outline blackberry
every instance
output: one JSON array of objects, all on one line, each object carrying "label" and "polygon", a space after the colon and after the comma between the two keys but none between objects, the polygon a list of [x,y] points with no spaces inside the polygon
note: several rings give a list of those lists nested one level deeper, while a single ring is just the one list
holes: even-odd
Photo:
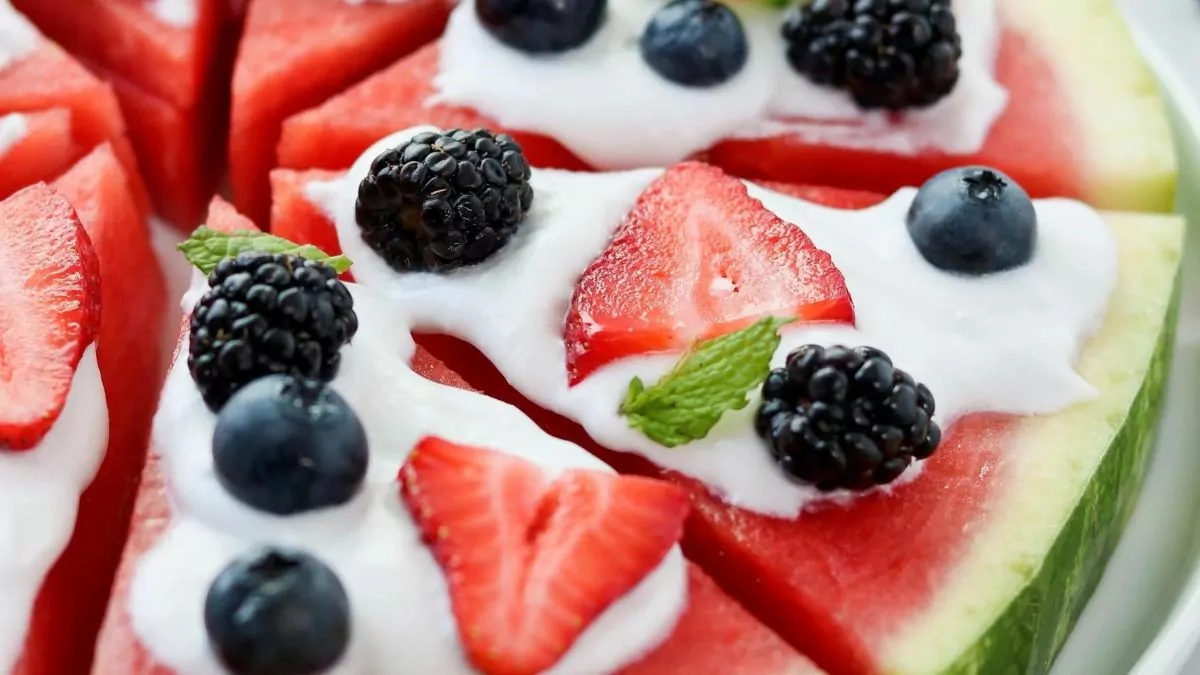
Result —
[{"label": "blackberry", "polygon": [[296,256],[251,251],[221,261],[209,277],[210,288],[192,310],[188,367],[208,407],[217,412],[233,394],[254,379],[278,373],[328,382],[336,376],[340,362],[340,348],[351,340],[359,327],[351,295],[330,266]]},{"label": "blackberry", "polygon": [[941,431],[932,418],[936,406],[930,390],[893,365],[888,355],[874,348],[807,345],[789,353],[785,367],[771,371],[762,386],[762,403],[756,415],[756,431],[766,441],[778,465],[788,476],[826,491],[842,488],[860,490],[892,482],[907,469],[913,460],[929,458],[941,440]]},{"label": "blackberry", "polygon": [[382,153],[372,163],[369,174],[359,185],[355,216],[365,242],[395,270],[443,272],[482,261],[503,247],[514,234],[532,203],[531,170],[519,145],[507,134],[494,135],[484,128],[471,131],[457,129],[442,133],[432,132],[419,133],[409,141]]},{"label": "blackberry", "polygon": [[869,109],[881,108],[894,110],[932,105],[950,93],[958,81],[961,41],[949,0],[815,0],[793,10],[784,22],[783,33],[787,46],[787,59],[794,69],[815,83],[847,90],[860,107]]}]

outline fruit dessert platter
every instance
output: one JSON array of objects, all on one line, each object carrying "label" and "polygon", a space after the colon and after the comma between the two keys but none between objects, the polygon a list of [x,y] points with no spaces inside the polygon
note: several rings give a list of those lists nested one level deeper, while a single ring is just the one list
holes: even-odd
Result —
[{"label": "fruit dessert platter", "polygon": [[[419,127],[385,137],[366,150],[346,173],[293,174],[278,234],[303,243],[306,233],[333,232],[359,286],[403,316],[424,346],[479,390],[522,408],[548,432],[582,446],[622,472],[662,478],[686,490],[692,506],[682,545],[686,555],[778,635],[833,675],[883,673],[1046,672],[1095,585],[1136,499],[1170,362],[1183,227],[1176,217],[1104,213],[1071,199],[1031,199],[1018,181],[982,165],[952,169],[889,196],[742,181],[711,165],[690,161],[665,168],[594,174],[531,168],[519,144],[505,134]],[[179,625],[159,615],[142,625]]]},{"label": "fruit dessert platter", "polygon": [[534,166],[611,170],[666,165],[698,156],[742,177],[891,192],[905,186],[918,185],[939,171],[968,164],[992,165],[1016,179],[1034,197],[1074,196],[1102,208],[1161,212],[1172,207],[1175,165],[1167,124],[1151,76],[1141,62],[1114,3],[1103,0],[820,0],[802,3],[614,0],[529,1],[465,0],[454,9],[442,39],[284,123],[276,156],[281,167],[344,169],[375,140],[405,126],[429,123],[445,128],[487,127],[512,133]]},{"label": "fruit dessert platter", "polygon": [[[50,184],[40,182],[19,190],[0,203],[0,282],[4,298],[0,312],[0,536],[5,552],[0,558],[0,672],[24,675],[52,675],[86,672],[122,549],[165,360],[160,354],[158,332],[147,328],[162,323],[166,309],[162,278],[149,244],[144,206],[112,145],[102,144]],[[59,51],[42,46],[47,68],[64,68]]]},{"label": "fruit dessert platter", "polygon": [[348,261],[259,233],[227,204],[215,202],[207,225],[182,246],[201,271],[183,303],[189,315],[160,405],[132,534],[93,672],[132,675],[179,673],[385,673],[403,667],[417,673],[564,673],[818,675],[820,671],[742,609],[682,555],[679,544],[689,506],[687,491],[666,481],[619,475],[577,445],[549,436],[513,407],[469,390],[459,377],[412,343],[405,315],[371,290],[337,280]]}]

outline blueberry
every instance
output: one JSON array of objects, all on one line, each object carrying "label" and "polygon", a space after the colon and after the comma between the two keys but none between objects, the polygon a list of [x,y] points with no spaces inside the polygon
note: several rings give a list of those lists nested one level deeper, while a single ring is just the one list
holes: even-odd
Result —
[{"label": "blueberry", "polygon": [[213,458],[218,479],[233,496],[251,506],[274,514],[285,515],[342,504],[351,499],[362,485],[368,467],[368,450],[365,432],[359,419],[339,395],[319,382],[295,378],[288,375],[274,375],[255,380],[233,396],[219,414],[213,440]]},{"label": "blueberry", "polygon": [[334,572],[316,558],[302,551],[269,548],[252,552],[234,561],[220,573],[209,588],[204,605],[205,626],[212,646],[221,662],[235,675],[311,675],[325,671],[340,659],[349,642],[351,624],[349,602],[344,588]]},{"label": "blueberry", "polygon": [[945,171],[933,177],[921,187],[907,215],[907,226],[915,245],[928,262],[943,270],[971,275],[984,275],[1020,267],[1032,258],[1036,241],[1037,219],[1033,204],[1026,192],[1013,180],[1001,172],[986,167],[965,167]]},{"label": "blueberry", "polygon": [[554,53],[566,51],[583,45],[595,34],[602,22],[607,0],[475,0],[475,10],[481,24],[493,37],[512,48],[531,53]]},{"label": "blueberry", "polygon": [[641,36],[640,47],[642,56],[649,66],[665,78],[682,85],[696,87],[711,87],[730,80],[744,67],[748,57],[748,45],[746,35],[740,20],[727,6],[712,0],[674,0],[657,10]]}]

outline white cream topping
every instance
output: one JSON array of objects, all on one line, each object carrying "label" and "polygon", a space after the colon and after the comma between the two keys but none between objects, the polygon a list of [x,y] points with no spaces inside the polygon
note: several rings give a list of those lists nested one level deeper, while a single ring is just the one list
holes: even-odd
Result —
[{"label": "white cream topping", "polygon": [[25,115],[18,113],[10,113],[0,117],[0,157],[4,156],[28,134],[28,121]]},{"label": "white cream topping", "polygon": [[[435,384],[413,373],[407,365],[414,350],[405,317],[367,290],[350,284],[361,326],[352,344],[344,348],[341,371],[332,385],[352,406],[366,427],[371,455],[369,474],[362,492],[344,506],[286,518],[261,513],[233,499],[215,479],[210,446],[216,418],[204,405],[181,358],[170,371],[155,422],[153,440],[171,489],[173,512],[171,526],[139,563],[131,592],[130,606],[133,628],[157,659],[181,675],[223,674],[208,645],[201,612],[209,584],[226,564],[255,544],[272,543],[302,547],[315,553],[335,571],[347,590],[352,610],[352,642],[344,659],[330,672],[339,675],[392,672],[399,663],[412,673],[472,673],[459,643],[443,574],[399,498],[397,473],[412,445],[426,434],[514,454],[555,472],[571,467],[610,470],[579,447],[549,436],[513,407],[481,395]],[[652,573],[590,625],[550,673],[583,675],[614,672],[649,652],[669,635],[686,603],[686,565],[676,546]],[[205,286],[199,275],[183,305],[188,312]]]},{"label": "white cream topping", "polygon": [[963,46],[960,81],[952,94],[928,109],[910,111],[897,118],[881,111],[862,112],[845,92],[812,84],[788,65],[781,31],[782,13],[748,3],[732,3],[746,30],[750,51],[746,65],[732,80],[713,88],[690,88],[665,80],[646,64],[639,51],[639,37],[659,3],[642,0],[609,0],[606,21],[589,43],[563,54],[533,56],[509,47],[490,36],[477,19],[473,2],[458,3],[441,42],[437,101],[470,106],[494,118],[505,127],[543,133],[554,138],[595,167],[609,169],[668,165],[731,136],[765,136],[793,132],[814,143],[914,154],[929,150],[963,155],[978,151],[1007,104],[1007,92],[992,76],[1000,31],[995,0],[957,0],[954,4]]},{"label": "white cream topping", "polygon": [[12,63],[21,60],[34,52],[41,38],[40,34],[34,25],[22,14],[15,9],[8,0],[0,0],[0,71]]},{"label": "white cream topping", "polygon": [[[786,327],[773,363],[780,366],[788,352],[804,343],[870,345],[886,351],[898,366],[929,386],[937,400],[937,421],[945,427],[964,413],[978,411],[1030,414],[1052,413],[1097,393],[1072,367],[1085,340],[1098,328],[1116,280],[1117,244],[1103,219],[1087,205],[1067,200],[1035,201],[1039,222],[1037,249],[1032,261],[1019,269],[980,278],[951,275],[927,264],[908,235],[904,217],[917,191],[903,189],[878,206],[860,211],[835,210],[750,185],[750,193],[784,220],[798,225],[842,272],[855,305],[856,325],[797,325]],[[534,170],[534,204],[514,239],[488,262],[444,275],[395,273],[362,240],[353,215],[357,184],[375,156],[428,126],[388,136],[365,152],[343,179],[309,184],[307,196],[336,223],[342,250],[355,262],[355,279],[387,296],[408,314],[417,331],[453,334],[478,347],[520,392],[536,403],[579,422],[600,445],[645,456],[659,465],[701,480],[730,503],[759,512],[792,518],[813,500],[849,498],[844,494],[829,495],[789,482],[775,466],[752,428],[758,394],[744,410],[728,413],[706,438],[672,450],[658,445],[631,428],[616,412],[634,375],[653,383],[675,364],[678,354],[630,357],[606,366],[573,388],[567,384],[563,324],[577,280],[606,247],[610,237],[644,188],[662,172],[658,169],[602,174]]]},{"label": "white cream topping", "polygon": [[194,25],[197,19],[197,9],[196,0],[148,0],[149,10],[158,18],[165,23],[177,28],[188,28]]},{"label": "white cream topping", "polygon": [[45,577],[64,550],[74,530],[80,496],[93,479],[105,453],[108,435],[108,409],[93,344],[86,349],[77,367],[65,405],[58,419],[37,447],[23,452],[0,452],[0,549],[6,553],[0,557],[0,672],[9,673],[19,658],[25,643],[32,607]]}]

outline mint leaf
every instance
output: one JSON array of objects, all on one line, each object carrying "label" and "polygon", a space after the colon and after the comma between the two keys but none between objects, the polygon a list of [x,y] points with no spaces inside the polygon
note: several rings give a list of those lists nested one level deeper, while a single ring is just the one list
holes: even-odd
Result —
[{"label": "mint leaf", "polygon": [[329,256],[314,245],[299,245],[277,236],[249,230],[241,230],[228,234],[201,225],[184,241],[177,246],[191,264],[207,275],[212,273],[220,261],[247,251],[260,251],[270,253],[285,253],[324,263],[335,269],[340,274],[351,268],[351,261],[343,255]]},{"label": "mint leaf", "polygon": [[791,318],[766,317],[745,329],[693,344],[671,371],[648,389],[639,377],[633,379],[620,410],[631,427],[639,430],[650,439],[666,447],[674,447],[705,437],[726,411],[742,409],[748,404],[747,393],[762,383],[770,371],[770,361],[780,342],[777,329],[795,320]]}]

